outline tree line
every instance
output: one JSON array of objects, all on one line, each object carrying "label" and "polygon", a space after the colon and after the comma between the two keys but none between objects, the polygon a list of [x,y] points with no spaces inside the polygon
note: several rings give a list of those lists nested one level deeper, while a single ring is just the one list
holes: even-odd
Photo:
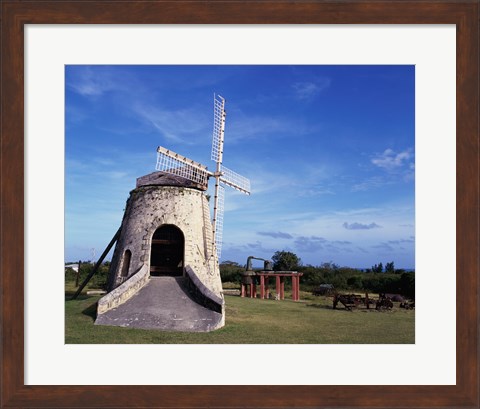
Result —
[{"label": "tree line", "polygon": [[[90,288],[106,289],[110,265],[110,261],[104,261],[99,267],[95,275],[91,279],[89,283]],[[79,285],[84,281],[93,269],[94,264],[87,262],[80,262],[80,266],[78,276],[78,281]],[[66,282],[77,282],[77,272],[70,268],[65,269],[65,278]],[[73,264],[72,262],[67,264]]]},{"label": "tree line", "polygon": [[[311,290],[321,284],[332,284],[337,290],[344,291],[352,290],[378,293],[382,292],[389,293],[399,293],[410,298],[415,298],[415,272],[395,268],[393,261],[385,263],[385,268],[381,262],[368,269],[359,269],[347,267],[342,267],[332,262],[324,262],[318,266],[308,265],[303,265],[301,260],[296,254],[286,251],[277,251],[272,257],[274,271],[297,271],[303,273],[301,280],[302,290]],[[241,273],[245,271],[246,266],[232,261],[224,261],[220,265],[221,282],[241,283]],[[90,282],[91,288],[106,288],[108,273],[110,261],[104,261]],[[93,268],[92,263],[80,263],[79,283],[81,284]],[[75,281],[77,273],[71,269],[67,269],[65,276],[66,281]],[[289,280],[285,281],[288,289]]]}]

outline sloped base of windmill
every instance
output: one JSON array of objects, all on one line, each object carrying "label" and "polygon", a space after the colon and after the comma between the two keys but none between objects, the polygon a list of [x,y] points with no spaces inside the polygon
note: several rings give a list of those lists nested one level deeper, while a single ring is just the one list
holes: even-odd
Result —
[{"label": "sloped base of windmill", "polygon": [[222,314],[206,308],[196,302],[187,290],[185,279],[181,277],[152,277],[144,287],[139,290],[137,294],[121,305],[97,316],[95,325],[104,325],[146,329],[153,329],[167,331],[198,332],[208,332],[224,326],[224,318]]}]

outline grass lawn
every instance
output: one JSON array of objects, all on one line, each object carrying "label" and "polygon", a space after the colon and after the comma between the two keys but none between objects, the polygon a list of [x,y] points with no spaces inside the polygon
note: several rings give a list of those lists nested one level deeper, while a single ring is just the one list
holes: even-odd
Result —
[{"label": "grass lawn", "polygon": [[332,309],[331,298],[315,297],[307,293],[301,293],[301,302],[294,302],[289,300],[279,301],[242,298],[238,296],[226,295],[226,324],[224,328],[208,333],[185,333],[102,326],[95,326],[96,303],[100,296],[81,296],[75,301],[70,301],[70,296],[66,296],[65,310],[66,314],[66,326],[65,343],[70,344],[104,343],[143,344],[185,343],[190,344],[239,344],[243,343],[258,344],[350,344],[354,343],[399,344],[415,342],[415,311],[399,309],[397,302],[391,311],[381,311],[361,309],[346,311],[343,306],[336,310]]}]

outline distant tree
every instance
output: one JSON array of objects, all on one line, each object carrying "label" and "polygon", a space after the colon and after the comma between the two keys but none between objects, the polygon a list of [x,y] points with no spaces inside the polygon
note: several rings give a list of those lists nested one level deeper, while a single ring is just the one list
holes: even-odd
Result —
[{"label": "distant tree", "polygon": [[362,289],[363,285],[362,277],[360,276],[352,276],[347,279],[347,284],[350,289]]},{"label": "distant tree", "polygon": [[331,261],[327,262],[323,262],[320,266],[320,268],[327,270],[331,270],[332,271],[337,270],[339,269],[339,265]]},{"label": "distant tree", "polygon": [[222,261],[221,265],[226,265],[238,267],[242,267],[241,266],[238,262],[227,260],[226,261]]},{"label": "distant tree", "polygon": [[400,279],[400,285],[402,294],[412,299],[415,299],[415,273],[413,272],[406,272],[401,274]]},{"label": "distant tree", "polygon": [[221,279],[222,283],[228,282],[239,283],[241,279],[241,273],[245,271],[245,268],[238,263],[231,261],[226,261],[219,264]]},{"label": "distant tree", "polygon": [[272,260],[274,264],[273,269],[279,271],[289,271],[298,269],[301,265],[301,259],[295,254],[291,252],[283,251],[278,251],[272,256]]},{"label": "distant tree", "polygon": [[387,262],[385,266],[385,272],[388,273],[393,273],[395,272],[394,263],[393,261],[389,263]]},{"label": "distant tree", "polygon": [[307,264],[298,269],[300,271],[304,274],[302,278],[302,282],[308,285],[316,286],[326,282],[322,271],[318,268],[312,265]]},{"label": "distant tree", "polygon": [[377,265],[376,263],[373,267],[372,265],[372,269],[371,269],[373,273],[381,273],[383,270],[383,265],[381,262]]}]

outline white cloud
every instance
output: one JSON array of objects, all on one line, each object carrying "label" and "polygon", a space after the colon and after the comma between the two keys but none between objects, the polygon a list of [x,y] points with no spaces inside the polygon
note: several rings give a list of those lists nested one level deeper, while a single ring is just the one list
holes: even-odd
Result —
[{"label": "white cloud", "polygon": [[310,100],[314,98],[319,94],[325,89],[329,87],[331,80],[328,78],[320,78],[313,81],[297,82],[292,85],[294,93],[296,99],[301,100]]},{"label": "white cloud", "polygon": [[252,197],[262,194],[271,193],[282,191],[287,191],[296,185],[296,178],[292,175],[283,175],[279,178],[279,174],[271,171],[258,171],[261,169],[253,167],[251,174],[255,176],[251,179],[252,185]]},{"label": "white cloud", "polygon": [[105,71],[94,70],[95,72],[89,67],[84,67],[84,69],[79,69],[75,70],[76,75],[74,79],[70,78],[67,86],[82,96],[98,96],[108,91],[120,88],[119,84],[112,80],[111,76]]},{"label": "white cloud", "polygon": [[414,165],[412,161],[413,157],[412,149],[408,149],[401,152],[397,153],[391,149],[387,149],[382,153],[377,155],[371,159],[371,163],[379,167],[388,171],[393,171],[405,167],[412,169]]},{"label": "white cloud", "polygon": [[139,104],[135,104],[132,109],[140,118],[151,125],[163,136],[167,139],[174,142],[180,142],[186,144],[194,144],[199,136],[203,138],[207,134],[210,127],[213,126],[211,120],[200,113],[200,110],[193,108],[174,110],[164,110],[154,106],[150,106]]},{"label": "white cloud", "polygon": [[365,191],[382,187],[393,182],[391,179],[387,180],[381,176],[374,176],[367,179],[360,183],[358,183],[352,186],[351,190],[352,192]]},{"label": "white cloud", "polygon": [[318,131],[318,126],[314,125],[309,125],[296,119],[292,119],[280,116],[258,115],[254,116],[245,114],[238,110],[229,115],[227,112],[226,126],[225,129],[226,140],[229,143],[234,143],[250,139],[255,139],[255,140],[267,138],[271,139],[289,137],[293,134],[298,136],[312,133]]},{"label": "white cloud", "polygon": [[413,150],[409,148],[398,153],[391,149],[387,149],[383,152],[374,156],[369,161],[378,168],[387,172],[380,175],[371,176],[360,182],[355,183],[351,188],[351,192],[359,192],[377,189],[388,185],[392,185],[400,182],[407,183],[415,180],[415,166]]}]

